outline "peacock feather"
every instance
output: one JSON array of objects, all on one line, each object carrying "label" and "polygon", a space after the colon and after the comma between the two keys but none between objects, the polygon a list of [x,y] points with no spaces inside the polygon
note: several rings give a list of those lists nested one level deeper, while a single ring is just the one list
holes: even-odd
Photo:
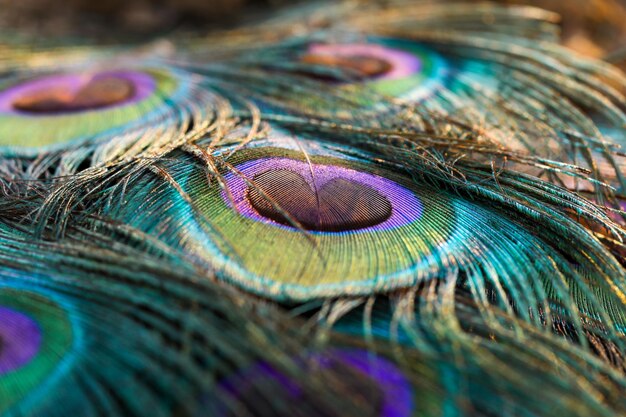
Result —
[{"label": "peacock feather", "polygon": [[298,6],[261,23],[216,33],[172,34],[173,48],[164,54],[156,44],[28,49],[11,45],[0,52],[0,416],[153,416],[278,417],[343,416],[401,417],[418,416],[619,416],[626,413],[626,206],[625,172],[626,75],[607,63],[579,56],[559,44],[556,14],[531,7],[447,2],[344,2]]},{"label": "peacock feather", "polygon": [[[10,174],[22,175],[28,179],[36,179],[51,170],[57,175],[69,174],[91,166],[99,166],[120,159],[157,152],[170,144],[169,138],[182,132],[193,131],[193,118],[204,118],[207,110],[219,106],[210,90],[200,88],[198,78],[180,69],[149,58],[138,65],[125,56],[114,59],[101,57],[97,65],[86,63],[37,69],[21,68],[0,82],[0,156]],[[168,140],[154,140],[154,136],[162,136]]]}]

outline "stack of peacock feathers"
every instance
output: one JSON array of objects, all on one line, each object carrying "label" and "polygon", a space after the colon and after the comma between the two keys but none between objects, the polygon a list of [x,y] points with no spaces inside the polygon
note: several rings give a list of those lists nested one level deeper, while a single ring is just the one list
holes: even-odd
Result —
[{"label": "stack of peacock feathers", "polygon": [[0,53],[0,416],[151,416],[280,417],[621,416],[626,414],[626,206],[626,75],[604,62],[587,59],[559,46],[555,14],[532,8],[476,4],[345,2],[303,7],[256,26],[208,36],[186,36],[145,46],[24,48],[6,40]]}]

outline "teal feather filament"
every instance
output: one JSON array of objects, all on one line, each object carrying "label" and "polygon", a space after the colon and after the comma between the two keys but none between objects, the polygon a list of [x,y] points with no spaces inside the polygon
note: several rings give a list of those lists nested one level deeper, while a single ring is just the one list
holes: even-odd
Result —
[{"label": "teal feather filament", "polygon": [[43,296],[32,292],[0,287],[0,387],[0,413],[26,396],[46,379],[60,363],[72,345],[73,335],[71,324],[67,313],[55,302]]}]

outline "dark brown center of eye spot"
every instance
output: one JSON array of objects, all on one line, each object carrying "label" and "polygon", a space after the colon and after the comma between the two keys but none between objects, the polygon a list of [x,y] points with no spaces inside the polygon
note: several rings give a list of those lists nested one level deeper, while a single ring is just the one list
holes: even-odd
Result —
[{"label": "dark brown center of eye spot", "polygon": [[248,198],[252,206],[260,215],[282,224],[292,226],[294,219],[307,230],[331,232],[354,230],[374,226],[387,220],[392,214],[391,203],[376,190],[364,184],[339,178],[332,179],[317,189],[317,193],[301,175],[292,171],[276,169],[259,174],[253,178],[253,184],[248,189]]},{"label": "dark brown center of eye spot", "polygon": [[384,74],[388,72],[392,69],[392,65],[388,61],[378,58],[369,56],[357,55],[341,56],[326,54],[318,54],[310,53],[305,55],[301,58],[301,62],[308,64],[340,68],[351,71],[364,78],[373,78]]},{"label": "dark brown center of eye spot", "polygon": [[12,103],[14,109],[30,113],[49,113],[72,112],[102,108],[123,102],[133,97],[135,90],[134,84],[128,80],[112,76],[95,79],[89,82],[76,92],[69,91],[62,87],[41,89],[21,97]]}]

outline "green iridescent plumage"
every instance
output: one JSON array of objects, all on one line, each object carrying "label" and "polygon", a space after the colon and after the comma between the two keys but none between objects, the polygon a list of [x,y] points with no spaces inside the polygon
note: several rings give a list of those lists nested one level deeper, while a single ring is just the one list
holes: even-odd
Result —
[{"label": "green iridescent plumage", "polygon": [[[223,278],[262,295],[277,298],[308,299],[321,296],[361,295],[411,286],[427,280],[444,277],[459,270],[484,278],[493,275],[504,281],[524,276],[579,275],[559,253],[558,236],[575,236],[581,243],[580,254],[574,249],[566,251],[569,259],[576,258],[580,267],[605,276],[614,276],[620,269],[598,244],[584,236],[588,233],[574,221],[556,213],[552,205],[564,204],[556,200],[574,196],[523,177],[502,173],[498,190],[485,184],[480,187],[469,182],[458,184],[426,163],[404,167],[405,175],[395,171],[390,161],[388,167],[369,165],[365,154],[360,159],[341,157],[346,150],[339,148],[325,150],[324,144],[290,134],[269,130],[270,139],[231,153],[235,148],[219,149],[211,164],[223,167],[210,182],[200,164],[188,158],[170,157],[161,168],[175,186],[154,176],[154,169],[129,181],[120,196],[112,195],[90,205],[97,207],[104,203],[97,215],[114,218],[147,233],[220,271]],[[396,216],[353,231],[341,228],[328,232],[312,229],[306,232],[298,222],[298,210],[294,209],[282,224],[257,213],[247,201],[260,175],[283,167],[312,177],[312,190],[319,189],[335,175],[367,182],[386,196]],[[550,218],[541,228],[551,227],[551,233],[541,239],[529,232],[532,220],[539,212]],[[596,210],[581,200],[572,204],[582,210]],[[515,195],[525,191],[526,205],[521,207]],[[269,203],[280,206],[280,202],[263,193]],[[121,198],[140,204],[117,205]],[[475,181],[491,175],[477,171]],[[472,194],[485,200],[483,205],[471,198]],[[465,189],[460,196],[452,194],[455,188]],[[584,259],[591,255],[598,264],[594,265]],[[341,219],[340,207],[331,208]]]},{"label": "green iridescent plumage", "polygon": [[[553,14],[530,8],[393,2],[387,6],[344,3],[303,10],[259,26],[205,38],[188,38],[167,60],[139,59],[130,68],[156,67],[169,80],[155,99],[164,106],[163,118],[143,117],[133,129],[114,125],[116,121],[81,124],[84,109],[123,111],[128,86],[117,76],[79,87],[70,98],[40,86],[8,101],[26,113],[65,112],[60,127],[80,139],[20,155],[4,154],[0,168],[0,416],[118,415],[247,417],[374,416],[618,416],[626,413],[626,308],[625,231],[617,211],[623,184],[623,155],[611,137],[622,132],[626,109],[620,87],[626,86],[625,75],[602,63],[574,56],[557,44]],[[0,120],[7,141],[14,131]],[[57,141],[41,133],[37,143]],[[30,132],[48,127],[42,123],[29,126]],[[173,98],[182,84],[190,88]],[[88,129],[107,130],[101,137]]]}]

